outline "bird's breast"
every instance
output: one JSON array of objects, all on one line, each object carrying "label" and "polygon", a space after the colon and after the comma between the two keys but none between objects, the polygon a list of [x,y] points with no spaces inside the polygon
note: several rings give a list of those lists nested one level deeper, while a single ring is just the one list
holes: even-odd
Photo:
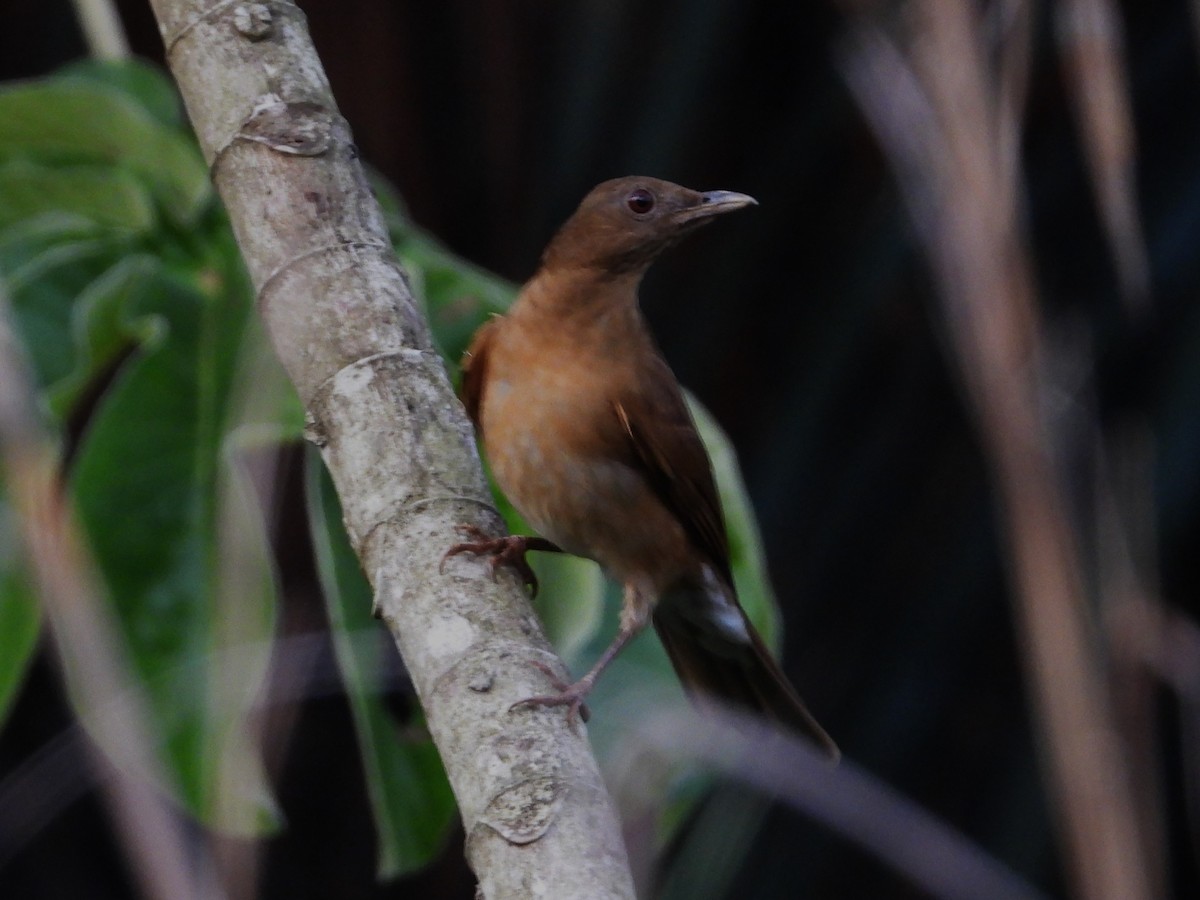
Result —
[{"label": "bird's breast", "polygon": [[487,384],[480,410],[485,452],[501,489],[534,529],[570,553],[595,560],[621,580],[653,569],[666,577],[686,564],[688,553],[684,530],[651,490],[640,470],[618,449],[624,442],[612,403],[622,375],[612,359],[586,358],[586,349],[577,347],[569,359],[554,346],[529,354],[528,342],[518,351],[501,341],[490,353]]}]

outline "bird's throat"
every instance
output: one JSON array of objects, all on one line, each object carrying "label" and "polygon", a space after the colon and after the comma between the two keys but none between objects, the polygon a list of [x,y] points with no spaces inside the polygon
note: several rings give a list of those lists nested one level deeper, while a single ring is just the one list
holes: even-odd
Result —
[{"label": "bird's throat", "polygon": [[544,268],[524,288],[509,314],[518,317],[529,316],[543,319],[547,317],[561,324],[576,323],[580,325],[609,319],[615,313],[619,318],[632,311],[637,319],[638,290],[642,277],[642,272],[616,275],[592,269],[576,269]]}]

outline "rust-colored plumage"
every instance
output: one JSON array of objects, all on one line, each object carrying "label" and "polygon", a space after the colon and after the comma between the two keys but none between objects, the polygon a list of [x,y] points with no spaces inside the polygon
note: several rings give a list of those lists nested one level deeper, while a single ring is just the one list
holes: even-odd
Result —
[{"label": "rust-colored plumage", "polygon": [[590,672],[574,684],[528,702],[569,705],[573,717],[601,671],[630,638],[652,621],[684,686],[698,703],[711,697],[756,712],[812,737],[833,756],[837,749],[803,705],[738,604],[730,569],[728,544],[711,465],[674,376],[651,338],[638,307],[638,286],[648,266],[665,249],[717,215],[755,203],[746,195],[721,191],[701,193],[653,178],[627,177],[596,186],[549,244],[539,267],[507,315],[492,319],[478,331],[464,360],[463,399],[481,437],[495,477],[511,501],[544,539],[509,538],[456,545],[450,552],[482,552],[521,566],[525,549],[557,549],[594,560],[625,587],[619,634]]}]

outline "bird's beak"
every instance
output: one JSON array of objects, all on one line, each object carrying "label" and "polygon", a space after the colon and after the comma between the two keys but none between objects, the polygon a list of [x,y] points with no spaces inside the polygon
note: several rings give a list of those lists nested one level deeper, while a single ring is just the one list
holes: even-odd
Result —
[{"label": "bird's beak", "polygon": [[751,196],[741,193],[729,191],[710,191],[700,194],[698,202],[675,213],[672,218],[678,224],[704,219],[752,205],[757,205],[757,201]]}]

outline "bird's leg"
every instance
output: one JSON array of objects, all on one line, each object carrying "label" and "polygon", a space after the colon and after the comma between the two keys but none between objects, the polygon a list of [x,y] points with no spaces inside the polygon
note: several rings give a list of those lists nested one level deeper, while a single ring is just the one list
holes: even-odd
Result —
[{"label": "bird's leg", "polygon": [[491,573],[494,581],[496,570],[501,566],[508,566],[514,569],[536,597],[538,589],[538,579],[525,558],[527,551],[562,552],[557,545],[541,537],[511,535],[498,538],[489,538],[483,530],[471,524],[462,524],[457,527],[460,532],[473,540],[453,545],[444,555],[438,570],[442,572],[446,559],[464,552],[489,556]]},{"label": "bird's leg", "polygon": [[629,641],[642,631],[648,623],[652,607],[645,594],[631,583],[626,585],[618,633],[593,666],[582,678],[569,685],[563,683],[549,666],[535,660],[531,664],[549,678],[557,693],[531,697],[513,704],[513,708],[526,705],[547,706],[568,705],[568,725],[574,728],[578,720],[588,721],[589,713],[584,702],[602,672],[615,658]]}]

